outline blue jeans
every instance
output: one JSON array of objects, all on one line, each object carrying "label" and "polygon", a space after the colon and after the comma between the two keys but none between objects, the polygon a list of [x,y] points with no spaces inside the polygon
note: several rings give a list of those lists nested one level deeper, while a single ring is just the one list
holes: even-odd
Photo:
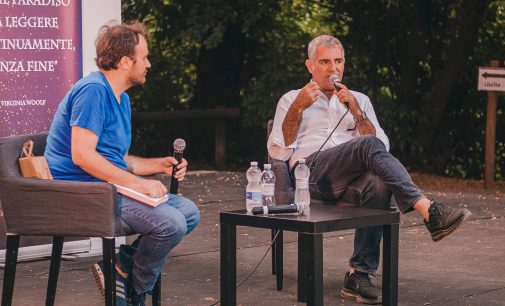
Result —
[{"label": "blue jeans", "polygon": [[[307,163],[311,170],[310,179],[310,193],[315,198],[325,200],[335,200],[342,199],[364,208],[383,209],[389,209],[391,201],[391,194],[393,194],[400,210],[404,213],[413,210],[413,205],[419,200],[424,197],[417,186],[413,182],[407,171],[401,163],[387,151],[381,140],[374,136],[364,135],[353,139],[347,142],[321,152],[316,157],[314,153],[307,157]],[[374,273],[378,268],[380,252],[380,242],[382,238],[382,226],[357,229],[355,233],[354,252],[349,262],[350,266],[362,272],[369,273]]]},{"label": "blue jeans", "polygon": [[141,236],[130,245],[121,245],[119,252],[119,264],[122,270],[130,275],[131,285],[137,295],[152,291],[155,283],[168,257],[169,252],[189,233],[197,226],[200,220],[200,213],[195,203],[181,196],[169,194],[169,200],[165,203],[161,204],[154,208],[140,203],[128,197],[123,197],[120,206],[122,220]]}]

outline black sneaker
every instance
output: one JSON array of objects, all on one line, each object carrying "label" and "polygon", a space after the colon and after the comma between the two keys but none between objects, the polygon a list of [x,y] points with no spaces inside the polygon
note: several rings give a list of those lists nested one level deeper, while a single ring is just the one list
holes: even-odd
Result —
[{"label": "black sneaker", "polygon": [[[116,306],[130,306],[127,302],[128,290],[128,280],[126,279],[120,274],[116,270]],[[105,296],[105,285],[103,269],[103,261],[99,261],[99,262],[93,265],[91,269],[96,282],[98,288],[103,299]]]},{"label": "black sneaker", "polygon": [[146,293],[144,293],[139,295],[133,294],[132,294],[129,300],[129,304],[127,305],[136,306],[146,306]]},{"label": "black sneaker", "polygon": [[429,214],[429,222],[424,221],[425,224],[432,237],[432,240],[436,242],[447,236],[453,232],[466,220],[471,216],[471,212],[466,209],[455,209],[434,201],[432,201],[430,206],[428,210]]},{"label": "black sneaker", "polygon": [[341,296],[344,298],[357,301],[358,303],[367,304],[382,304],[382,290],[375,287],[372,283],[368,274],[356,270],[350,275],[348,271],[345,275],[343,287],[341,291]]}]

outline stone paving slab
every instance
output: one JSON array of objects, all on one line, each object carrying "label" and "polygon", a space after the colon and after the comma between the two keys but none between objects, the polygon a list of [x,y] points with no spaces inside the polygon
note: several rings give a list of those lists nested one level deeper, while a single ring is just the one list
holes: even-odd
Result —
[{"label": "stone paving slab", "polygon": [[[503,199],[472,194],[431,192],[427,189],[426,194],[454,207],[467,206],[474,214],[468,223],[452,235],[437,243],[432,242],[420,218],[414,213],[402,215],[400,233],[399,290],[399,305],[505,305],[505,204]],[[211,305],[219,300],[219,211],[241,209],[245,206],[244,201],[245,180],[242,173],[220,172],[199,172],[189,174],[180,189],[183,194],[198,203],[203,218],[199,227],[174,249],[162,277],[162,305]],[[237,291],[237,305],[305,305],[296,301],[297,271],[297,245],[295,233],[285,232],[285,242],[284,291],[275,290],[275,278],[271,273],[271,255],[267,255],[264,261],[256,271]],[[353,302],[341,299],[339,293],[352,251],[354,231],[343,231],[324,235],[324,295],[325,305],[359,305]],[[62,261],[60,276],[56,298],[56,305],[101,305],[102,301],[88,269],[99,257],[91,257],[70,261]],[[18,263],[13,305],[44,305],[49,260]],[[242,280],[257,264],[268,248],[271,233],[267,230],[238,227],[237,233],[237,280]],[[375,282],[381,283],[381,269],[379,268]]]}]

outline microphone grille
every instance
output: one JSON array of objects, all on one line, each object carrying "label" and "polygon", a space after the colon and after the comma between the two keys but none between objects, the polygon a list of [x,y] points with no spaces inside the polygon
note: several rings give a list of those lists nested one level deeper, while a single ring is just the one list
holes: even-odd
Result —
[{"label": "microphone grille", "polygon": [[329,79],[331,83],[331,84],[340,83],[341,81],[341,80],[338,74],[332,74]]},{"label": "microphone grille", "polygon": [[185,140],[181,138],[177,138],[174,142],[173,145],[175,151],[183,151],[185,149],[186,145],[186,144]]}]

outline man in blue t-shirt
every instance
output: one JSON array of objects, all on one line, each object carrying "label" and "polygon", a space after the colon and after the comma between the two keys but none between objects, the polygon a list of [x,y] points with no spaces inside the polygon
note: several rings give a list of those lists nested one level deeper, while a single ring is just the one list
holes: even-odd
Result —
[{"label": "man in blue t-shirt", "polygon": [[[147,32],[144,25],[137,22],[102,27],[96,42],[97,65],[100,69],[77,82],[61,102],[56,112],[49,132],[45,154],[52,174],[55,179],[79,181],[104,181],[124,186],[153,197],[159,197],[167,193],[167,189],[160,181],[143,179],[138,176],[162,173],[172,174],[172,166],[177,164],[177,172],[173,174],[179,181],[184,179],[188,163],[184,158],[180,164],[173,157],[153,158],[142,158],[127,154],[131,141],[131,113],[129,96],[124,92],[133,86],[145,83],[147,71],[150,67],[146,38]],[[168,201],[156,207],[147,206],[127,197],[120,197],[120,210],[122,220],[141,236],[132,245],[120,247],[116,270],[116,305],[144,305],[146,293],[151,291],[167,259],[169,252],[190,232],[198,225],[200,216],[197,206],[190,200],[171,193]],[[92,270],[102,293],[104,289],[102,263],[100,262],[93,266]]]}]

